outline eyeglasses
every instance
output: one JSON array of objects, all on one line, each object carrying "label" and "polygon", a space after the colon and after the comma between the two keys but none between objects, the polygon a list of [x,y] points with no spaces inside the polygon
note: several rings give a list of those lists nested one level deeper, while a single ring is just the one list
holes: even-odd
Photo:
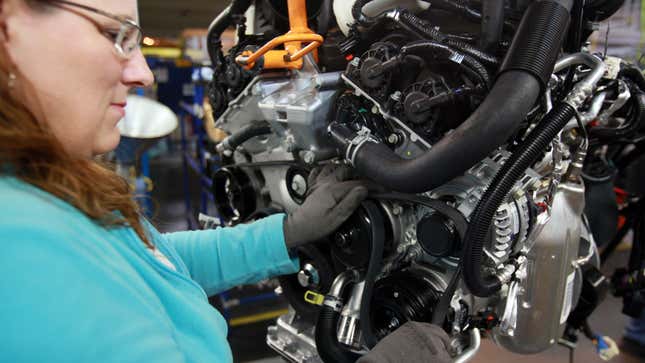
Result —
[{"label": "eyeglasses", "polygon": [[114,42],[114,47],[118,55],[125,59],[129,59],[140,46],[143,37],[142,30],[136,22],[129,18],[113,14],[85,5],[63,0],[41,0],[42,2],[59,4],[74,7],[95,13],[117,21],[121,24],[118,30],[100,29],[101,33],[109,39]]}]

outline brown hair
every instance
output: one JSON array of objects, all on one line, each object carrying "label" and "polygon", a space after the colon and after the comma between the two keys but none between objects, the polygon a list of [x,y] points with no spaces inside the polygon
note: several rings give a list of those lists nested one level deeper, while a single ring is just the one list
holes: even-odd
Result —
[{"label": "brown hair", "polygon": [[65,151],[62,145],[48,129],[46,125],[38,122],[34,115],[10,95],[8,72],[4,61],[0,58],[0,173],[7,173],[7,169],[14,176],[68,202],[96,222],[107,228],[123,226],[131,226],[147,246],[153,247],[142,224],[139,208],[135,202],[128,183],[105,165],[93,160],[86,160],[74,158]]}]

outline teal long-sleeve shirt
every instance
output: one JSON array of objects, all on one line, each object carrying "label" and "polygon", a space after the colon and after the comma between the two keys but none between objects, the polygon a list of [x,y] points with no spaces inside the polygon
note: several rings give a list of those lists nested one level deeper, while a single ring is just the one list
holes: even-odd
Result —
[{"label": "teal long-sleeve shirt", "polygon": [[10,177],[0,177],[0,362],[116,362],[120,363],[139,362],[175,363],[184,362],[231,362],[232,355],[226,339],[227,325],[221,314],[208,304],[207,296],[239,284],[252,283],[271,276],[296,272],[299,261],[290,258],[286,249],[282,229],[283,215],[275,215],[248,225],[213,230],[161,234],[152,227],[148,226],[154,245],[177,267],[175,272],[158,261],[130,227],[107,229],[98,225],[70,205],[39,189]]}]

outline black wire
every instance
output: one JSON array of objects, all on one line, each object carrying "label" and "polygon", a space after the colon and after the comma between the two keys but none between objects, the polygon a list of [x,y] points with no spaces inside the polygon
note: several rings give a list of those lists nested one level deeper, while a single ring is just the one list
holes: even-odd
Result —
[{"label": "black wire", "polygon": [[586,337],[591,340],[595,339],[595,334],[591,328],[587,320],[585,320],[582,325],[581,328],[581,330]]},{"label": "black wire", "polygon": [[576,0],[572,9],[571,12],[572,13],[571,20],[569,35],[565,45],[565,51],[569,53],[573,53],[578,52],[582,41],[582,35],[584,27],[585,20],[584,19],[584,0]]},{"label": "black wire", "polygon": [[608,49],[608,45],[609,45],[608,41],[610,30],[611,24],[612,23],[608,21],[607,24],[607,30],[605,36],[605,42],[604,46],[603,59],[606,58]]},{"label": "black wire", "polygon": [[581,118],[578,112],[576,110],[575,115],[575,116],[578,126],[581,130],[583,134],[584,139],[587,140],[589,139],[589,136],[585,126],[583,123]]}]

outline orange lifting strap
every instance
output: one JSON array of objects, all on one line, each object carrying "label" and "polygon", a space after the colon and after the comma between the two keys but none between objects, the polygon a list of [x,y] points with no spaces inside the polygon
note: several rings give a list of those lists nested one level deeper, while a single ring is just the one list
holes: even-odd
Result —
[{"label": "orange lifting strap", "polygon": [[[289,32],[273,39],[267,43],[255,52],[245,51],[236,58],[236,62],[247,69],[252,69],[256,61],[262,57],[263,61],[262,65],[264,69],[274,69],[278,68],[297,69],[302,68],[303,62],[302,57],[311,52],[316,50],[323,42],[323,36],[314,33],[309,27],[307,23],[306,0],[288,0],[288,9],[290,28]],[[277,50],[273,49],[283,44],[286,50]],[[308,43],[303,49],[302,43]],[[317,57],[315,51],[313,56]]]}]

